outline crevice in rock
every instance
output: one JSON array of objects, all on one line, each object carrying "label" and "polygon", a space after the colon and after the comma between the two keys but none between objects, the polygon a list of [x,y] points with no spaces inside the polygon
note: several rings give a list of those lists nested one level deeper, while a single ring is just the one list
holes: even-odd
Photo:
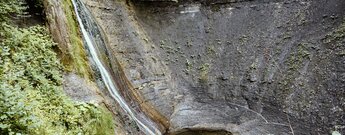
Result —
[{"label": "crevice in rock", "polygon": [[235,135],[230,132],[222,130],[215,130],[199,129],[186,129],[178,133],[177,133],[173,135]]}]

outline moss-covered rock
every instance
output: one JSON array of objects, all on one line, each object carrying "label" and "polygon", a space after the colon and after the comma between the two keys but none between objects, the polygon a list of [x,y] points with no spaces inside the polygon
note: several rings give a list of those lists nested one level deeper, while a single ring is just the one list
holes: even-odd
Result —
[{"label": "moss-covered rock", "polygon": [[48,23],[50,31],[53,35],[54,41],[58,43],[59,52],[60,58],[61,56],[61,61],[65,68],[65,71],[71,72],[75,72],[79,75],[85,78],[91,79],[92,73],[89,65],[87,59],[86,55],[80,34],[78,25],[75,19],[75,17],[72,2],[69,0],[44,0],[44,5]]}]

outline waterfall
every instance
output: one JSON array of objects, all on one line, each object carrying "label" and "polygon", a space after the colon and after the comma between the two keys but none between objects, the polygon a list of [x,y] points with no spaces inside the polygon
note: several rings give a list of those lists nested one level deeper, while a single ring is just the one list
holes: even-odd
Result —
[{"label": "waterfall", "polygon": [[[130,118],[134,120],[138,126],[145,134],[150,135],[160,135],[162,134],[155,125],[155,123],[153,122],[144,115],[139,113],[133,109],[129,106],[121,95],[116,86],[109,72],[102,63],[97,53],[96,46],[97,42],[95,40],[94,31],[96,31],[91,29],[98,29],[98,27],[93,19],[91,14],[83,3],[79,0],[72,0],[77,18],[78,23],[79,23],[83,38],[85,42],[86,48],[89,52],[91,58],[94,62],[100,73],[104,84],[111,95],[111,97],[117,101],[117,102],[121,107],[130,117]],[[95,25],[91,27],[93,28],[85,27],[85,26],[88,25]]]}]

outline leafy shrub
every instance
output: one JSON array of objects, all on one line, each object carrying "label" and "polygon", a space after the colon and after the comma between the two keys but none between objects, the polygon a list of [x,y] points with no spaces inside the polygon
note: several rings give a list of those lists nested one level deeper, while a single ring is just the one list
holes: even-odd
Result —
[{"label": "leafy shrub", "polygon": [[31,4],[36,8],[43,8],[43,0],[25,0],[29,3],[27,4]]},{"label": "leafy shrub", "polygon": [[[4,38],[0,45],[0,130],[0,134],[12,134],[16,133],[27,134],[76,134],[80,133],[87,134],[96,134],[102,131],[112,131],[112,123],[110,114],[107,114],[98,107],[92,104],[82,103],[75,103],[68,99],[62,92],[62,82],[61,71],[62,67],[59,62],[52,48],[55,45],[49,36],[45,28],[38,26],[31,27],[27,29],[17,28],[11,26],[4,23],[2,27],[1,37]],[[98,128],[102,130],[94,130]]]},{"label": "leafy shrub", "polygon": [[21,13],[23,3],[19,0],[0,0],[0,36],[0,129],[0,134],[35,134],[39,135],[44,134],[98,134],[103,135],[110,134],[114,134],[112,118],[111,114],[95,104],[73,102],[67,96],[63,94],[62,87],[62,66],[59,61],[56,54],[52,48],[56,45],[52,40],[46,28],[39,26],[35,26],[27,28],[19,28],[7,24],[5,20],[8,15],[17,13]]},{"label": "leafy shrub", "polygon": [[24,9],[26,9],[25,5],[24,7],[25,1],[23,0],[0,0],[0,21],[4,21],[9,19],[7,18],[12,14],[18,14],[22,13]]}]

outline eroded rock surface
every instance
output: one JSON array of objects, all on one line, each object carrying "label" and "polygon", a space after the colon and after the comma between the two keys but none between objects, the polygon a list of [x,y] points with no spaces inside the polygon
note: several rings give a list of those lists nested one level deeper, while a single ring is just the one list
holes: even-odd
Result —
[{"label": "eroded rock surface", "polygon": [[63,56],[68,58],[62,58],[65,59],[70,59],[68,55],[69,51],[68,49],[72,48],[71,47],[71,40],[73,40],[69,38],[70,34],[71,34],[68,29],[67,19],[66,15],[64,11],[68,9],[64,9],[64,6],[63,1],[55,0],[44,0],[45,14],[48,16],[46,16],[48,23],[49,29],[53,36],[54,41],[58,43],[59,45],[59,51],[61,51],[61,53],[65,54],[67,54]]},{"label": "eroded rock surface", "polygon": [[89,82],[75,74],[71,73],[68,73],[64,75],[64,82],[63,80],[64,89],[65,93],[73,99],[74,101],[85,102],[101,103],[105,101],[104,100],[96,85],[91,82]]},{"label": "eroded rock surface", "polygon": [[84,0],[102,29],[107,40],[107,55],[115,73],[120,80],[127,80],[131,88],[127,87],[123,89],[124,95],[133,95],[148,115],[164,126],[168,133],[175,134],[195,134],[199,131],[208,131],[223,134],[292,134],[327,134],[333,131],[345,132],[344,126],[345,92],[345,65],[344,44],[345,26],[344,22],[345,10],[345,1],[339,0],[320,0],[316,1],[304,0],[265,0],[221,1],[214,2],[206,1],[153,2],[100,0]]}]

